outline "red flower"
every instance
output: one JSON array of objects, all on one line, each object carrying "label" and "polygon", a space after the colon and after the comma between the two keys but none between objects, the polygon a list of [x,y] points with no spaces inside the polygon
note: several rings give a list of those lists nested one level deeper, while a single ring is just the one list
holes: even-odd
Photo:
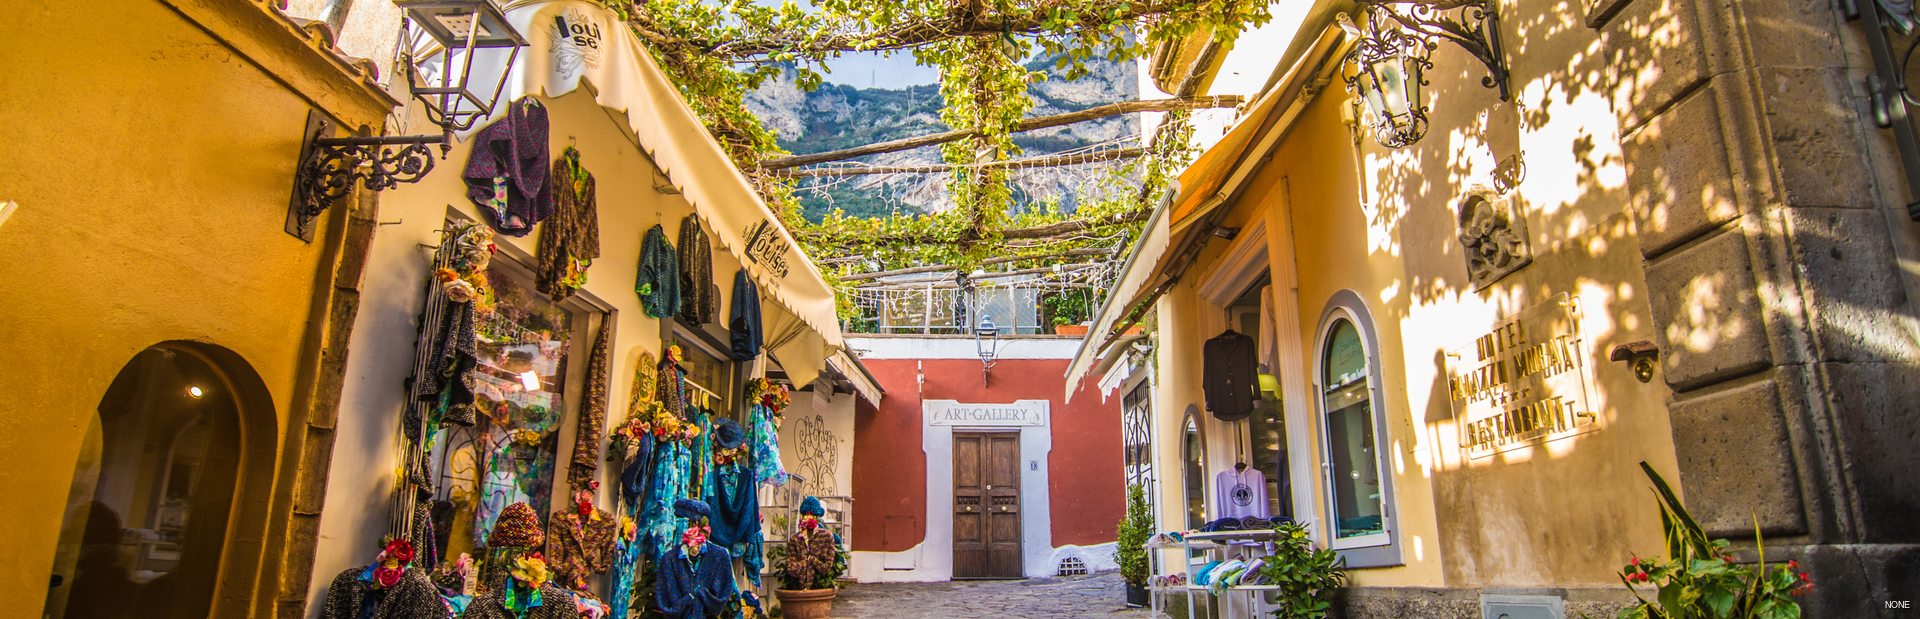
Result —
[{"label": "red flower", "polygon": [[1642,564],[1641,559],[1635,556],[1630,560],[1630,565],[1638,567]]},{"label": "red flower", "polygon": [[1788,568],[1791,570],[1799,570],[1799,565],[1796,560],[1790,559],[1787,563]]},{"label": "red flower", "polygon": [[1806,572],[1799,572],[1799,579],[1803,582],[1810,583],[1810,575]]},{"label": "red flower", "polygon": [[1627,580],[1631,582],[1645,582],[1650,580],[1650,576],[1644,572],[1635,572],[1627,576]]},{"label": "red flower", "polygon": [[401,565],[405,565],[411,562],[414,557],[415,551],[410,541],[402,539],[397,539],[389,542],[384,552],[387,557],[396,561]]}]

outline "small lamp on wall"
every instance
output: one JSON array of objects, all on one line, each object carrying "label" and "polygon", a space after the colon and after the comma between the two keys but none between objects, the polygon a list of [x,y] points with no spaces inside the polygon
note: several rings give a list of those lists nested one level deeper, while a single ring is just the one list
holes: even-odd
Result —
[{"label": "small lamp on wall", "polygon": [[993,322],[990,316],[983,314],[980,321],[974,329],[977,351],[983,363],[983,379],[994,364],[999,342],[999,329]]},{"label": "small lamp on wall", "polygon": [[[442,158],[451,148],[451,132],[466,130],[493,113],[520,49],[528,44],[490,0],[399,0],[395,3],[406,12],[397,70],[405,71],[410,94],[423,103],[429,120],[443,131],[438,134],[424,135],[331,137],[332,125],[318,114],[310,112],[286,224],[287,233],[307,241],[312,240],[314,218],[349,194],[358,182],[375,192],[423,179],[435,166],[429,145],[439,145]],[[440,53],[416,58],[405,39],[417,27]],[[475,68],[489,79],[476,81]]]}]

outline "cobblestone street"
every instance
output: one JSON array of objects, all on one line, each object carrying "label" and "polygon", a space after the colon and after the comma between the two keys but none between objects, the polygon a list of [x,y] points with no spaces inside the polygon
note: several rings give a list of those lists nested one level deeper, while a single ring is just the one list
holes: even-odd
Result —
[{"label": "cobblestone street", "polygon": [[857,584],[844,589],[835,603],[832,616],[836,619],[975,618],[1028,618],[1061,619],[1107,617],[1146,617],[1151,614],[1143,609],[1125,609],[1122,583],[1117,572],[1084,576],[1003,581],[961,581],[934,583],[877,583]]}]

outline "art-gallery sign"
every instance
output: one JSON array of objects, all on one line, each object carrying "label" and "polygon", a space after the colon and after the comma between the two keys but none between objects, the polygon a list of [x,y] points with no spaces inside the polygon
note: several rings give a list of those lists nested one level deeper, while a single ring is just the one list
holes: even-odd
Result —
[{"label": "art-gallery sign", "polygon": [[963,403],[950,400],[929,400],[922,403],[927,425],[935,426],[990,427],[1037,427],[1046,425],[1050,402],[1046,400],[1020,400],[1010,403]]},{"label": "art-gallery sign", "polygon": [[1595,429],[1597,417],[1589,400],[1590,362],[1579,326],[1578,302],[1563,293],[1546,302],[1523,309],[1474,339],[1472,344],[1447,352],[1448,391],[1455,420],[1459,424],[1461,447],[1472,458],[1483,458],[1502,452],[1575,436]]}]

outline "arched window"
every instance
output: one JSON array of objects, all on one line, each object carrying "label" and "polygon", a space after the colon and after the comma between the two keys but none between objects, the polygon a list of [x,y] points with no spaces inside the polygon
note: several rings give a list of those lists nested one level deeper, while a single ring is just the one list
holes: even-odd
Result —
[{"label": "arched window", "polygon": [[245,401],[240,389],[253,389],[258,377],[236,386],[230,379],[237,368],[218,366],[193,343],[169,343],[143,350],[121,369],[103,396],[78,456],[45,609],[47,617],[183,616],[206,613],[212,605],[243,458],[241,434]]},{"label": "arched window", "polygon": [[1189,529],[1197,529],[1207,523],[1205,488],[1207,481],[1207,477],[1204,459],[1205,443],[1199,427],[1197,407],[1189,406],[1185,419],[1182,436],[1182,447],[1184,494]]},{"label": "arched window", "polygon": [[1336,296],[1321,323],[1316,377],[1322,414],[1322,434],[1329,513],[1326,517],[1334,548],[1345,551],[1350,566],[1359,567],[1400,564],[1400,559],[1392,529],[1393,504],[1391,480],[1384,467],[1385,425],[1384,408],[1379,399],[1380,372],[1371,321],[1357,294],[1344,290]]}]

